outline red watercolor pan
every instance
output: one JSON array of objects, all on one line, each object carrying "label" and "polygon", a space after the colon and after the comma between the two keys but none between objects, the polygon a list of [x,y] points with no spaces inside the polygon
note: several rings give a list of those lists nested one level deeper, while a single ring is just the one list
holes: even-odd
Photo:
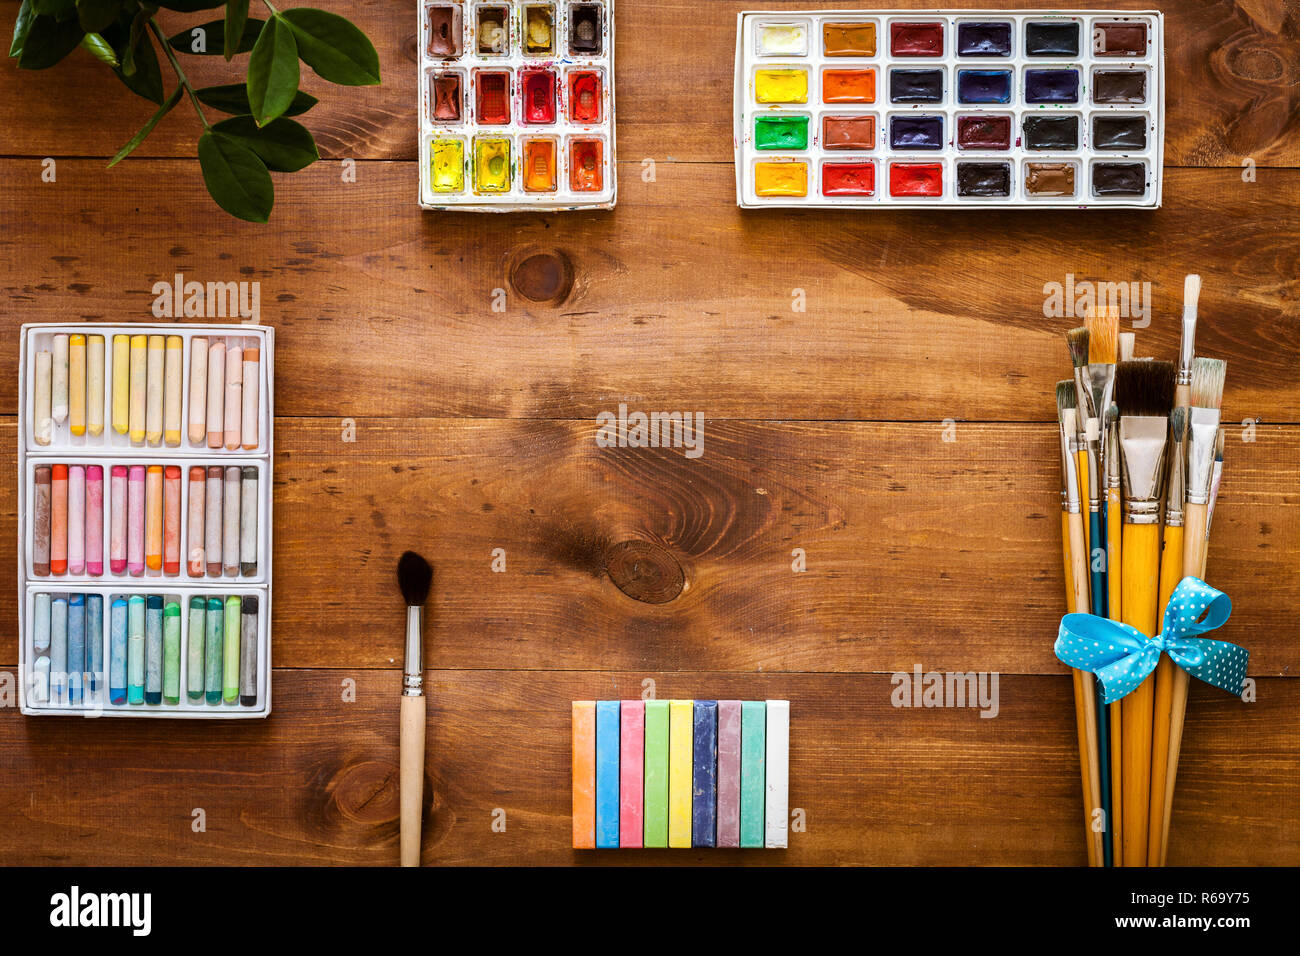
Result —
[{"label": "red watercolor pan", "polygon": [[575,123],[597,123],[601,121],[601,78],[599,73],[592,71],[577,71],[569,74],[569,112],[571,121]]},{"label": "red watercolor pan", "polygon": [[826,196],[871,196],[875,194],[875,172],[873,163],[869,161],[860,162],[828,162],[822,166],[822,194]]},{"label": "red watercolor pan", "polygon": [[510,105],[509,74],[502,72],[485,72],[478,72],[476,77],[477,93],[476,120],[481,125],[507,125],[510,121]]},{"label": "red watercolor pan", "polygon": [[895,22],[890,24],[890,51],[893,56],[922,57],[942,57],[944,52],[944,23],[936,21],[923,22]]},{"label": "red watercolor pan", "polygon": [[528,125],[553,124],[556,119],[556,75],[550,70],[526,70],[521,72],[522,100],[522,121]]},{"label": "red watercolor pan", "polygon": [[897,197],[941,197],[943,193],[942,171],[944,167],[939,163],[915,163],[893,162],[889,165],[890,195]]}]

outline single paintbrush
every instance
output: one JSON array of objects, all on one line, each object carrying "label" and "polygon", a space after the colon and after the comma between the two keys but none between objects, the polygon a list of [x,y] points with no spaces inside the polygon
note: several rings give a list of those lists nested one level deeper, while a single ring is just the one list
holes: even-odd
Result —
[{"label": "single paintbrush", "polygon": [[[1121,362],[1117,368],[1116,397],[1120,410],[1119,433],[1124,491],[1122,549],[1123,553],[1122,620],[1151,638],[1158,632],[1159,508],[1167,442],[1168,418],[1173,403],[1174,381],[1173,362],[1152,361]],[[1123,866],[1146,866],[1153,706],[1153,680],[1149,678],[1123,698],[1121,712],[1123,743]]]},{"label": "single paintbrush", "polygon": [[1192,377],[1192,368],[1195,355],[1195,340],[1199,295],[1201,287],[1201,277],[1197,274],[1190,274],[1185,277],[1183,310],[1179,365],[1177,373],[1175,407],[1189,407],[1191,403],[1190,392]]},{"label": "single paintbrush", "polygon": [[[1067,605],[1085,614],[1090,605],[1086,550],[1083,534],[1084,525],[1074,437],[1077,431],[1076,396],[1072,382],[1058,382],[1056,393],[1063,476],[1066,489],[1066,533],[1064,544],[1068,554],[1069,589]],[[1076,712],[1076,722],[1085,813],[1085,829],[1087,856],[1090,866],[1102,866],[1104,859],[1101,834],[1093,829],[1093,812],[1101,806],[1096,709],[1092,674],[1075,668],[1072,672]]]},{"label": "single paintbrush", "polygon": [[[1169,459],[1165,514],[1160,569],[1158,608],[1162,611],[1183,575],[1185,468],[1184,448],[1187,408],[1177,406],[1170,415],[1171,452]],[[1158,865],[1163,824],[1165,794],[1167,781],[1174,685],[1178,668],[1166,653],[1159,656],[1155,673],[1153,720],[1150,807],[1148,815],[1148,865]]]},{"label": "single paintbrush", "polygon": [[[1107,491],[1107,517],[1106,522],[1107,550],[1108,618],[1117,621],[1121,620],[1122,548],[1122,515],[1119,442],[1118,433],[1119,408],[1112,403],[1106,414],[1107,424],[1107,451],[1104,459]],[[1122,701],[1107,706],[1110,741],[1110,790],[1112,859],[1118,864],[1122,859]]]},{"label": "single paintbrush", "polygon": [[1217,434],[1215,460],[1212,468],[1211,479],[1210,499],[1207,507],[1206,528],[1207,547],[1198,576],[1204,579],[1206,571],[1206,558],[1208,554],[1208,542],[1212,527],[1212,521],[1220,487],[1223,467],[1223,457],[1225,445],[1225,429],[1221,425]]},{"label": "single paintbrush", "polygon": [[402,866],[418,866],[420,861],[425,749],[426,707],[423,692],[423,647],[422,628],[424,607],[432,584],[432,567],[417,553],[407,551],[399,559],[397,575],[407,612],[403,690],[401,699],[399,761],[400,835],[400,857]]},{"label": "single paintbrush", "polygon": [[[1076,417],[1075,452],[1081,496],[1087,496],[1089,484],[1088,452],[1085,433],[1087,420],[1091,417],[1092,394],[1088,376],[1089,333],[1086,326],[1072,329],[1067,332],[1067,343],[1073,368],[1076,397]],[[1084,519],[1084,531],[1085,555],[1090,555],[1092,547],[1087,515]],[[1090,605],[1085,605],[1078,610],[1085,613],[1090,610]]]}]

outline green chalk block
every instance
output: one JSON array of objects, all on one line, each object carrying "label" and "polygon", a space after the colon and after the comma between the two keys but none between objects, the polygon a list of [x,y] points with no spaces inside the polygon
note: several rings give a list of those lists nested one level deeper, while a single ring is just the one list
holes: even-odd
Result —
[{"label": "green chalk block", "polygon": [[740,847],[761,848],[765,843],[765,803],[766,706],[764,702],[746,701],[742,704],[740,817]]},{"label": "green chalk block", "polygon": [[669,750],[669,701],[646,701],[645,713],[644,774],[644,847],[666,848],[668,844]]}]

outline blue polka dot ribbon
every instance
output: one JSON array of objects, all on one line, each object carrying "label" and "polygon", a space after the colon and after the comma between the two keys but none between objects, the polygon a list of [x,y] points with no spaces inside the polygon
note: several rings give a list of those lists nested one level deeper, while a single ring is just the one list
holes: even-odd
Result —
[{"label": "blue polka dot ribbon", "polygon": [[1095,673],[1102,683],[1105,704],[1114,703],[1138,687],[1156,668],[1161,652],[1167,653],[1178,666],[1200,680],[1239,696],[1246,674],[1249,651],[1234,644],[1195,636],[1223,626],[1232,611],[1229,597],[1194,576],[1185,576],[1175,589],[1166,605],[1161,633],[1151,639],[1129,625],[1090,614],[1073,613],[1063,616],[1054,649],[1058,658],[1071,667]]}]

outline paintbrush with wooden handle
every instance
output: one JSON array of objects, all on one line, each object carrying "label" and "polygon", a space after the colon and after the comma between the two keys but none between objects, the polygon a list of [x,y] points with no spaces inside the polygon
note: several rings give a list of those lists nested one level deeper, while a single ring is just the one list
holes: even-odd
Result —
[{"label": "paintbrush with wooden handle", "polygon": [[426,707],[423,692],[423,640],[422,635],[423,613],[432,581],[432,568],[424,558],[409,550],[400,557],[397,573],[399,584],[407,609],[403,690],[401,699],[399,759],[400,837],[400,862],[403,867],[418,866],[420,861],[424,771]]}]

